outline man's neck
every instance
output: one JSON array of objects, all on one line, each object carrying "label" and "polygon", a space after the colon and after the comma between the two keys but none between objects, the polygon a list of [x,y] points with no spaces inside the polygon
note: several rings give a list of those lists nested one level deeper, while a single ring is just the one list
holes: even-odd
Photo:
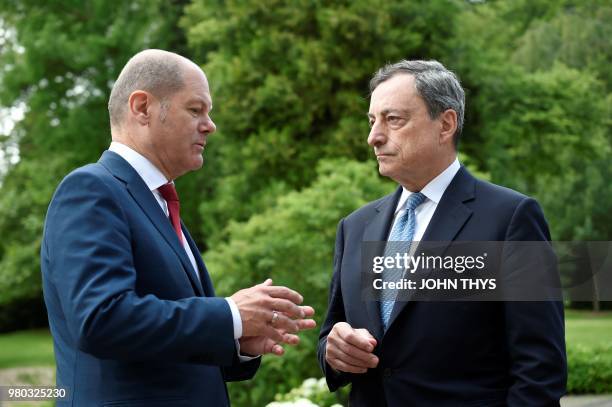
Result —
[{"label": "man's neck", "polygon": [[424,187],[448,168],[457,158],[457,153],[448,156],[445,160],[440,160],[438,164],[430,169],[427,173],[420,176],[418,180],[410,179],[400,180],[398,183],[411,192],[417,192],[421,191]]},{"label": "man's neck", "polygon": [[141,155],[151,162],[169,181],[175,180],[164,167],[160,161],[153,154],[149,154],[146,148],[144,148],[138,143],[129,135],[112,135],[112,141],[120,143],[128,147]]}]

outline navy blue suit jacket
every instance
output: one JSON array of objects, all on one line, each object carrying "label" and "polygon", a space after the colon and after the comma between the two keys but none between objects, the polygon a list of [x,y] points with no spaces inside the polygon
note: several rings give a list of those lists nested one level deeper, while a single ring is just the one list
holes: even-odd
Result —
[{"label": "navy blue suit jacket", "polygon": [[[566,385],[566,363],[562,303],[553,301],[531,302],[396,302],[386,332],[382,330],[378,301],[364,301],[361,292],[361,248],[364,241],[386,241],[401,191],[399,187],[396,192],[363,207],[341,220],[338,227],[328,313],[321,330],[318,353],[319,360],[331,391],[352,382],[351,406],[488,406],[558,406]],[[542,212],[536,201],[514,191],[475,179],[462,166],[442,197],[423,237],[422,241],[550,241],[548,228]],[[334,324],[342,321],[348,322],[353,328],[366,328],[377,340],[378,367],[363,374],[337,373],[325,362],[326,339]]]},{"label": "navy blue suit jacket", "polygon": [[43,288],[54,345],[57,368],[57,386],[68,388],[71,398],[58,402],[59,406],[229,406],[225,380],[248,380],[255,374],[260,359],[241,364],[237,359],[231,311],[225,299],[216,297],[208,273],[197,248],[185,227],[183,232],[197,261],[200,282],[168,219],[145,183],[131,166],[117,154],[106,150],[98,162],[75,170],[62,181],[54,195],[47,213],[41,250]]}]

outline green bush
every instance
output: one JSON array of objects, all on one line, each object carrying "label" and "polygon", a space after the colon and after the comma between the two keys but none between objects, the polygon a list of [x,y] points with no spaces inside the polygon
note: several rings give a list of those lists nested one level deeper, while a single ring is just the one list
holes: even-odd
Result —
[{"label": "green bush", "polygon": [[571,394],[595,394],[612,393],[612,344],[591,347],[580,345],[568,346],[567,350],[568,362],[568,372],[567,391]]},{"label": "green bush", "polygon": [[[394,185],[380,179],[372,163],[360,163],[344,159],[332,160],[322,160],[317,168],[318,177],[310,187],[285,195],[265,211],[252,217],[245,223],[232,223],[228,231],[229,241],[215,247],[204,256],[219,295],[229,295],[239,289],[262,282],[270,276],[276,284],[290,286],[303,294],[305,303],[314,307],[316,311],[315,319],[320,326],[326,312],[328,291],[332,272],[333,252],[337,224],[340,219],[367,202],[378,198],[393,190]],[[265,357],[255,380],[230,384],[230,393],[233,406],[261,406],[273,400],[275,395],[289,392],[293,388],[299,387],[306,378],[320,376],[316,355],[318,328],[301,334],[301,344],[296,347],[287,347],[285,355],[281,358],[271,356]]]},{"label": "green bush", "polygon": [[243,222],[266,209],[271,195],[281,196],[287,191],[305,188],[316,176],[315,169],[319,159],[343,157],[362,161],[373,155],[367,144],[367,84],[373,72],[386,62],[408,57],[444,58],[449,38],[453,37],[460,2],[444,0],[402,0],[398,1],[370,0],[313,1],[307,0],[257,2],[253,1],[231,2],[212,0],[194,0],[187,5],[181,24],[194,57],[205,65],[215,106],[213,117],[218,126],[218,131],[207,146],[207,167],[199,173],[198,189],[210,189],[200,207],[202,234],[211,248],[227,238],[224,231],[230,221]]}]

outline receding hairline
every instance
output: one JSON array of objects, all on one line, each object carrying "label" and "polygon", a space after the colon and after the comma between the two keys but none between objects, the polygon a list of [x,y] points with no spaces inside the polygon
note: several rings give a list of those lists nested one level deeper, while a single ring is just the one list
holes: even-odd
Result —
[{"label": "receding hairline", "polygon": [[[423,98],[419,91],[417,87],[415,75],[409,72],[397,72],[395,73],[379,83],[377,85],[370,93],[370,100],[376,90],[385,85],[390,86],[389,83],[400,78],[405,79],[411,79],[411,84],[401,83],[402,89],[407,89],[411,86],[414,91],[414,96],[423,100]],[[389,107],[384,109],[381,113],[389,113],[393,111],[398,113],[409,114],[413,113],[414,107]],[[395,87],[399,86],[399,84],[394,84]],[[405,87],[403,85],[409,85]],[[367,113],[370,115],[370,112]]]},{"label": "receding hairline", "polygon": [[141,51],[137,53],[129,59],[124,68],[133,63],[138,63],[156,60],[159,58],[169,59],[173,60],[179,64],[184,69],[190,66],[191,67],[201,70],[201,69],[197,64],[185,57],[179,54],[169,51],[158,49],[147,49]]},{"label": "receding hairline", "polygon": [[111,125],[111,129],[119,127],[124,123],[127,105],[130,95],[137,90],[149,92],[157,98],[162,100],[183,89],[186,84],[185,78],[188,72],[198,72],[205,76],[201,68],[191,60],[173,52],[157,49],[148,49],[139,52],[130,58],[122,70],[112,88],[108,103],[108,107]]},{"label": "receding hairline", "polygon": [[397,80],[399,78],[412,79],[412,85],[418,94],[417,79],[415,73],[406,71],[398,71],[392,73],[388,76],[376,83],[375,87],[370,90],[370,97],[379,86],[380,86],[389,82],[393,80]]}]

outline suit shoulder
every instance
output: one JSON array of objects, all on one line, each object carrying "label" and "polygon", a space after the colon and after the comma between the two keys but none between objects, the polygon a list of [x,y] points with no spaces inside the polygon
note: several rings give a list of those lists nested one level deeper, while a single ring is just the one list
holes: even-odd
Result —
[{"label": "suit shoulder", "polygon": [[57,187],[53,195],[52,202],[60,195],[70,194],[71,196],[75,194],[79,195],[92,193],[96,195],[105,191],[113,191],[116,186],[116,180],[110,172],[99,163],[92,163],[75,169],[63,178]]},{"label": "suit shoulder", "polygon": [[66,185],[70,185],[74,183],[90,183],[103,182],[107,184],[115,178],[105,167],[98,163],[91,163],[75,169],[63,178],[58,187],[58,189]]},{"label": "suit shoulder", "polygon": [[475,207],[498,218],[506,218],[509,220],[515,217],[519,213],[526,211],[532,213],[537,213],[543,217],[543,211],[537,200],[515,190],[486,181],[480,180],[476,180],[475,188],[476,196]]},{"label": "suit shoulder", "polygon": [[480,195],[493,200],[496,202],[506,202],[509,204],[517,205],[521,202],[527,199],[534,199],[526,195],[510,188],[498,185],[484,180],[476,179],[476,192]]},{"label": "suit shoulder", "polygon": [[62,182],[68,180],[75,178],[95,178],[102,179],[108,177],[112,177],[111,173],[99,163],[90,163],[75,169],[65,176]]},{"label": "suit shoulder", "polygon": [[393,198],[396,192],[393,192],[376,200],[370,202],[355,210],[345,217],[345,221],[350,223],[355,222],[359,222],[370,219],[373,214],[376,213],[378,207],[380,206],[388,200]]}]

